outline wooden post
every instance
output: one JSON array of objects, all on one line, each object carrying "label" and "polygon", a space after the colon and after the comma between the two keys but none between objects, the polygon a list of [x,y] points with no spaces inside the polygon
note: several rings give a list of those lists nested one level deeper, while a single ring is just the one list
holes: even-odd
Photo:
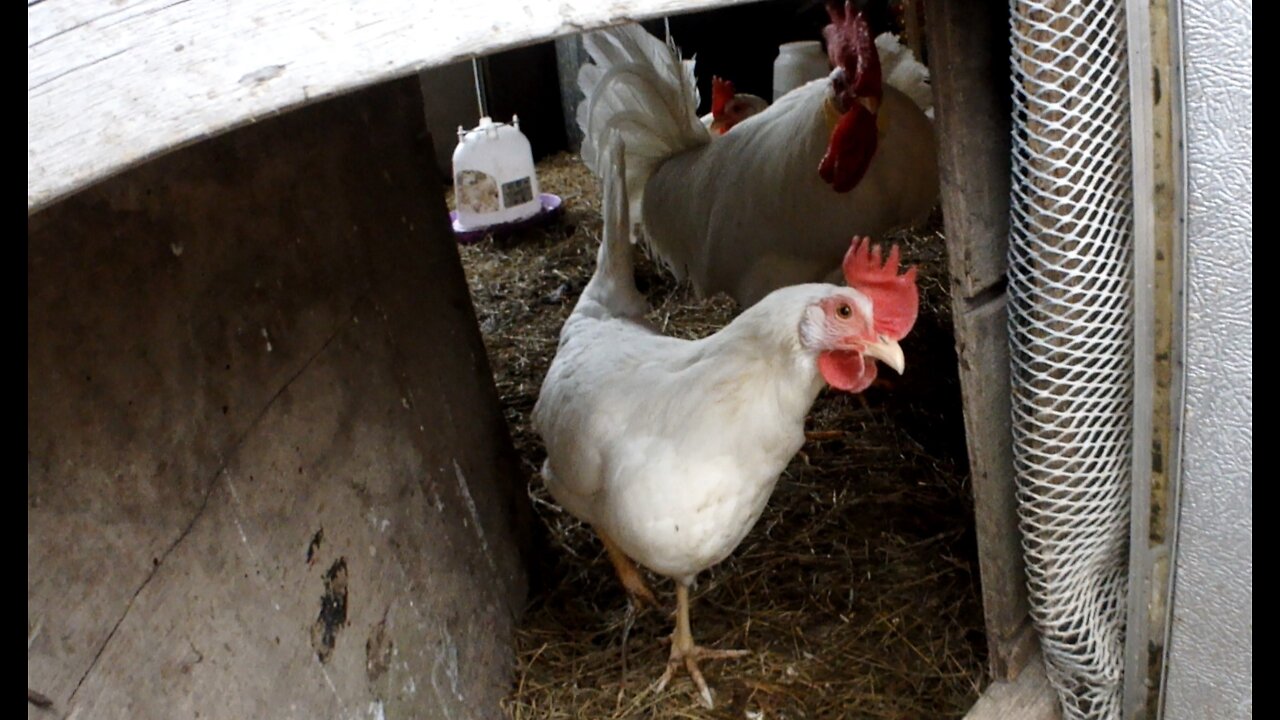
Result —
[{"label": "wooden post", "polygon": [[1012,452],[1010,382],[1005,284],[1009,226],[1010,144],[1008,5],[960,0],[933,0],[927,4],[926,32],[937,112],[942,197],[952,278],[954,316],[974,497],[984,608],[992,676],[998,680],[1015,679],[1034,649],[1036,639],[1029,622],[1025,572],[1018,529]]}]

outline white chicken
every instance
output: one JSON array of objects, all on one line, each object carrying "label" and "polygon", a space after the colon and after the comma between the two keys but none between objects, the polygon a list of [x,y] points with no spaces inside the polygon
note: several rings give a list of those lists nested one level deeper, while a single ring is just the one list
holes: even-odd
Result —
[{"label": "white chicken", "polygon": [[695,114],[698,100],[692,61],[681,61],[678,51],[633,24],[587,34],[584,45],[593,61],[580,68],[579,83],[587,98],[578,107],[577,120],[584,133],[583,160],[600,176],[605,170],[603,140],[615,129],[625,138],[632,217],[640,219],[644,241],[678,278],[689,278],[700,295],[725,291],[745,307],[774,289],[798,283],[837,279],[849,236],[883,234],[924,220],[938,199],[938,175],[932,123],[910,97],[891,87],[882,87],[879,58],[865,19],[850,7],[830,7],[832,22],[824,31],[835,70],[828,78],[813,81],[783,96],[766,109],[743,120],[714,142]]},{"label": "white chicken", "polygon": [[744,652],[706,649],[695,645],[690,626],[689,588],[697,574],[728,557],[758,520],[783,469],[804,443],[804,418],[825,383],[850,393],[865,390],[877,375],[877,359],[901,373],[905,359],[898,343],[915,321],[919,301],[914,268],[899,275],[897,247],[884,263],[866,240],[854,241],[843,264],[848,286],[807,284],[775,290],[712,336],[692,341],[663,336],[645,323],[646,302],[634,286],[622,144],[617,138],[602,156],[604,229],[595,272],[561,330],[558,350],[545,379],[531,419],[548,452],[542,475],[549,493],[562,507],[598,532],[624,585],[634,596],[653,598],[632,560],[676,581],[677,617],[667,669],[657,685],[661,690],[681,664],[688,670],[707,706],[713,698],[698,668],[698,660],[740,656]]},{"label": "white chicken", "polygon": [[725,133],[738,123],[766,109],[770,103],[763,98],[754,94],[737,93],[732,81],[713,76],[712,81],[712,103],[711,112],[701,117],[701,121],[711,134],[713,139]]}]

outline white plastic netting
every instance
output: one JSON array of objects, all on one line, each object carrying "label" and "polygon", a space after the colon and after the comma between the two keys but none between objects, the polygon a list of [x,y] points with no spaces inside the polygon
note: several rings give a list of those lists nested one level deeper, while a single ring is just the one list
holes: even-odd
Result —
[{"label": "white plastic netting", "polygon": [[1131,466],[1133,333],[1131,252],[1132,206],[1129,99],[1124,6],[1120,0],[1012,0],[1012,37],[1014,100],[1009,294],[1013,384],[1013,424],[1020,521],[1033,616],[1039,633],[1050,680],[1060,694],[1065,718],[1120,718]]}]

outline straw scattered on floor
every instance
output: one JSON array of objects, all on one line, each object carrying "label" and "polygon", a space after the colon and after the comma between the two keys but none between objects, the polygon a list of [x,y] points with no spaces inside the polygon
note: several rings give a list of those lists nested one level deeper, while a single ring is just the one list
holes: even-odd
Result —
[{"label": "straw scattered on floor", "polygon": [[[786,471],[762,519],[731,558],[702,576],[692,596],[693,634],[704,646],[751,649],[751,658],[703,664],[718,703],[713,711],[699,706],[691,683],[683,673],[661,694],[650,689],[665,665],[671,618],[652,609],[633,613],[595,536],[550,501],[537,474],[545,453],[528,420],[563,322],[592,271],[601,227],[598,180],[568,154],[547,159],[538,168],[542,191],[560,194],[568,210],[557,223],[496,243],[492,239],[460,249],[511,433],[530,477],[530,494],[546,533],[548,558],[517,636],[516,685],[505,706],[512,718],[957,718],[970,707],[984,682],[985,649],[951,324],[944,243],[937,218],[928,229],[897,237],[907,259],[921,267],[922,309],[920,321],[905,343],[908,373],[859,397],[825,392],[814,407],[807,429],[826,432],[828,439],[809,444]],[[730,320],[735,309],[724,297],[701,301],[641,259],[637,283],[654,308],[650,318],[671,335],[694,338],[714,332]],[[672,582],[650,575],[651,588],[674,610]]]}]

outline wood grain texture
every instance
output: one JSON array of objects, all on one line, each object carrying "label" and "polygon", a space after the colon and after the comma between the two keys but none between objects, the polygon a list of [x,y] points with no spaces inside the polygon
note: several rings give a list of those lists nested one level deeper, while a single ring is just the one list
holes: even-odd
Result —
[{"label": "wood grain texture", "polygon": [[498,404],[432,162],[415,78],[365,90],[186,149],[96,186],[29,218],[28,256],[28,687],[51,698],[58,718],[160,718],[497,717],[513,670],[510,632],[524,600],[527,498]]},{"label": "wood grain texture", "polygon": [[998,681],[1016,678],[1037,641],[1029,623],[1025,568],[1018,529],[1016,490],[1012,451],[1010,364],[1005,283],[1009,229],[1010,139],[1008,5],[962,0],[934,0],[926,4],[926,30],[936,105],[942,197],[951,274],[956,341],[975,505],[975,516],[991,672]]},{"label": "wood grain texture", "polygon": [[935,100],[942,196],[953,282],[959,296],[968,300],[1002,282],[1007,267],[1010,178],[1010,64],[1007,4],[952,0],[932,0],[924,5],[928,16],[925,22]]},{"label": "wood grain texture", "polygon": [[511,0],[480,3],[418,2],[414,0],[379,0],[357,4],[334,2],[217,0],[47,0],[28,6],[28,212],[35,210],[88,184],[180,146],[343,91],[468,57],[634,18],[643,18],[732,3],[736,0],[690,1],[672,0],[564,0],[558,3]]},{"label": "wood grain texture", "polygon": [[1036,641],[1029,623],[1025,567],[1018,523],[1016,489],[1013,469],[1007,315],[1006,299],[1003,294],[984,305],[959,312],[954,318],[973,492],[984,612],[992,677],[1002,680],[1015,679]]},{"label": "wood grain texture", "polygon": [[1016,680],[1008,682],[997,681],[991,684],[965,716],[964,720],[1060,720],[1062,716],[1056,693],[1048,681],[1042,659],[1037,651],[1027,659],[1026,669]]}]

